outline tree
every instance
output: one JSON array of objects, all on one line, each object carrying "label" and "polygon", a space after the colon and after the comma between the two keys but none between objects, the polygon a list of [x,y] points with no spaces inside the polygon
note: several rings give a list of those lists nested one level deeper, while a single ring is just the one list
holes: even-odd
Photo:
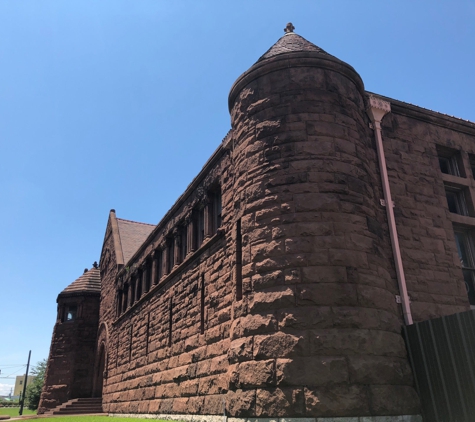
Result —
[{"label": "tree", "polygon": [[28,408],[31,410],[35,410],[38,408],[40,397],[42,390],[44,382],[44,378],[47,364],[47,360],[45,359],[38,362],[31,370],[31,375],[36,376],[36,377],[31,384],[27,386],[25,397],[28,404]]}]

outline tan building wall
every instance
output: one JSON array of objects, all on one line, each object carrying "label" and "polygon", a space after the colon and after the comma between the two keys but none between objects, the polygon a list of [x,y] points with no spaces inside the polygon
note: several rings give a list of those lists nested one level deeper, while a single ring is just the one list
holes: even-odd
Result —
[{"label": "tan building wall", "polygon": [[[25,375],[21,375],[16,377],[14,391],[14,396],[18,396],[23,393]],[[33,382],[36,377],[37,376],[28,376],[27,383],[27,385],[29,385]]]}]

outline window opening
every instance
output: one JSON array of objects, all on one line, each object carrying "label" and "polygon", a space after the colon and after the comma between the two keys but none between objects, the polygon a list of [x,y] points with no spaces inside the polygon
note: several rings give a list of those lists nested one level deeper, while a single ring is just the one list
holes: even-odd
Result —
[{"label": "window opening", "polygon": [[473,239],[469,231],[455,230],[455,237],[457,250],[462,268],[463,275],[469,301],[471,307],[475,307],[475,257],[474,253],[475,251]]},{"label": "window opening", "polygon": [[466,216],[470,215],[466,195],[463,189],[459,188],[451,187],[446,186],[445,191],[446,189],[446,195],[448,207],[450,212],[461,215]]},{"label": "window opening", "polygon": [[136,299],[137,301],[141,298],[142,294],[142,280],[143,274],[139,272],[137,276],[136,283],[136,290],[137,294],[136,295]]},{"label": "window opening", "polygon": [[220,189],[215,192],[213,199],[214,199],[213,210],[213,233],[216,233],[220,226],[221,226],[222,220],[222,200],[221,193]]},{"label": "window opening", "polygon": [[182,262],[186,257],[188,251],[187,248],[188,244],[187,233],[187,225],[186,227],[185,225],[181,227],[180,234],[180,243],[181,241],[180,248],[180,262]]},{"label": "window opening", "polygon": [[159,280],[162,278],[163,272],[163,265],[162,261],[163,257],[163,253],[162,251],[158,251],[157,256],[157,265],[156,276],[156,280],[154,280],[154,284],[158,284]]},{"label": "window opening", "polygon": [[124,287],[123,300],[123,311],[124,313],[127,309],[128,305],[128,298],[129,286],[127,283]]},{"label": "window opening", "polygon": [[174,239],[172,238],[168,240],[167,249],[167,274],[168,274],[172,271],[174,264]]},{"label": "window opening", "polygon": [[459,177],[466,177],[465,174],[461,158],[460,151],[441,146],[437,146],[437,151],[440,169],[442,173],[452,175]]},{"label": "window opening", "polygon": [[153,264],[149,261],[147,261],[145,272],[145,292],[143,293],[148,293],[146,292],[150,291],[151,284],[152,266]]},{"label": "window opening", "polygon": [[473,178],[475,179],[475,155],[471,154],[469,154],[469,158],[470,164],[471,169]]},{"label": "window opening", "polygon": [[131,283],[130,292],[130,306],[132,306],[133,305],[135,301],[136,285],[136,281],[134,279]]},{"label": "window opening", "polygon": [[241,223],[241,219],[238,219],[236,226],[236,254],[235,258],[236,262],[235,275],[236,299],[238,301],[242,299],[242,242]]},{"label": "window opening", "polygon": [[66,315],[66,321],[74,321],[77,317],[77,306],[75,305],[69,305],[67,306]]}]

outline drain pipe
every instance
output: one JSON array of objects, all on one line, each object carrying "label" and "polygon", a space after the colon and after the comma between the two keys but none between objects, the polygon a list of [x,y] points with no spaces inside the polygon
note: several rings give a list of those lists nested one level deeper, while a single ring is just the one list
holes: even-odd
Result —
[{"label": "drain pipe", "polygon": [[412,325],[413,321],[411,312],[409,299],[404,271],[399,244],[391,194],[381,133],[381,121],[384,116],[391,111],[390,103],[374,96],[369,95],[369,106],[367,112],[373,123],[373,128],[375,132],[376,139],[377,153],[382,182],[384,198],[390,234],[391,243],[395,264],[400,295],[400,299],[396,298],[397,302],[401,302],[404,319],[406,325]]}]

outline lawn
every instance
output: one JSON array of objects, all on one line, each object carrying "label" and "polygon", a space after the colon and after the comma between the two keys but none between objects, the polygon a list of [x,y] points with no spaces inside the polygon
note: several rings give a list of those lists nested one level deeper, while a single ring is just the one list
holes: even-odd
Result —
[{"label": "lawn", "polygon": [[[19,407],[0,407],[0,415],[8,415],[12,417],[19,417]],[[31,415],[36,414],[36,410],[33,411],[28,409],[25,407],[23,410],[23,415]]]}]

